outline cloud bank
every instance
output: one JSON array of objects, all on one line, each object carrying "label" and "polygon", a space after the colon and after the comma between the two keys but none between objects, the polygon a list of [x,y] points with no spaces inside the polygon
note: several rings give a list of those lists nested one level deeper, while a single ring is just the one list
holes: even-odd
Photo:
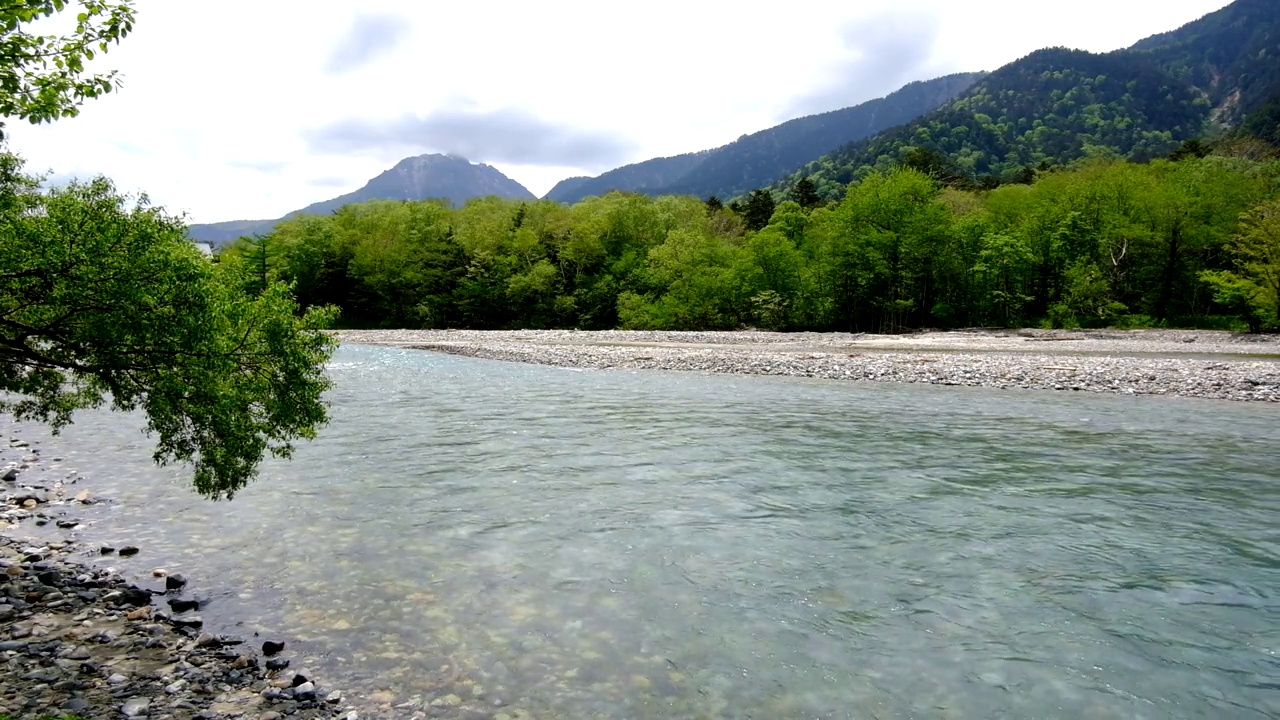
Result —
[{"label": "cloud bank", "polygon": [[373,154],[397,157],[405,151],[450,153],[475,161],[524,165],[552,165],[578,167],[610,167],[624,160],[633,148],[632,143],[604,133],[580,130],[542,120],[523,110],[509,108],[485,112],[462,109],[445,109],[419,116],[408,115],[392,120],[347,119],[307,132],[305,138],[311,151],[337,155]]}]

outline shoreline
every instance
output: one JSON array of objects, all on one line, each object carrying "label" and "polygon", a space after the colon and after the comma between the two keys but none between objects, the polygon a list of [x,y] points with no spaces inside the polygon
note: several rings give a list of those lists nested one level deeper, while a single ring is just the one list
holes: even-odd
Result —
[{"label": "shoreline", "polygon": [[597,331],[343,330],[334,333],[341,342],[401,347],[486,359],[592,369],[652,370],[801,377],[874,382],[900,382],[1007,389],[1068,390],[1116,394],[1174,396],[1254,402],[1280,402],[1280,337],[1243,335],[1221,331],[1167,330],[1117,331],[987,330],[921,333],[897,336],[832,333]]},{"label": "shoreline", "polygon": [[319,685],[306,670],[290,666],[297,659],[286,646],[269,653],[263,638],[243,638],[209,632],[199,615],[199,603],[186,578],[157,567],[148,580],[131,580],[101,561],[145,553],[145,548],[94,546],[76,539],[79,508],[105,501],[89,491],[76,471],[45,466],[39,446],[10,435],[0,447],[0,652],[0,715],[20,720],[72,715],[87,718],[143,718],[180,720],[229,718],[322,720],[327,719],[357,720],[361,714],[339,691]]}]

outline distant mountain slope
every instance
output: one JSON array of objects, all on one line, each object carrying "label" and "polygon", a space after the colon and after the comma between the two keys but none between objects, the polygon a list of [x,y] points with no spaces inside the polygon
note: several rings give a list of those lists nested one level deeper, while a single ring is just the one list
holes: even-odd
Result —
[{"label": "distant mountain slope", "polygon": [[960,73],[926,81],[914,82],[887,96],[851,107],[792,120],[769,129],[746,136],[715,151],[704,161],[679,180],[660,189],[664,193],[729,198],[770,184],[788,172],[846,143],[871,136],[886,129],[912,120],[957,97],[982,78],[986,73]]},{"label": "distant mountain slope", "polygon": [[574,176],[560,181],[554,186],[544,195],[544,199],[551,199],[555,200],[561,197],[568,196],[575,192],[579,188],[593,182],[596,178],[588,176]]},{"label": "distant mountain slope", "polygon": [[731,197],[768,184],[802,164],[848,142],[866,137],[915,118],[956,97],[982,77],[984,73],[963,73],[921,82],[914,82],[887,96],[852,107],[795,119],[750,135],[715,149],[667,158],[658,158],[615,169],[595,178],[569,178],[557,184],[545,198],[570,203],[615,189],[642,192],[649,195],[670,194]]},{"label": "distant mountain slope", "polygon": [[1280,93],[1280,3],[1275,0],[1238,0],[1230,5],[1173,31],[1148,38],[1131,47],[1129,52],[1145,54],[1180,81],[1203,91],[1216,111],[1214,119],[1224,124],[1233,125]]},{"label": "distant mountain slope", "polygon": [[653,193],[656,189],[661,188],[677,180],[704,161],[712,151],[703,151],[670,157],[656,158],[614,169],[596,177],[576,177],[563,180],[551,189],[544,197],[558,202],[573,203],[586,197],[602,195],[611,190],[620,190]]},{"label": "distant mountain slope", "polygon": [[405,159],[371,180],[359,190],[329,200],[321,201],[285,216],[290,217],[303,214],[319,215],[328,214],[345,205],[377,199],[402,200],[447,199],[457,207],[476,197],[496,196],[509,199],[537,200],[531,192],[493,167],[485,164],[473,164],[461,157],[436,154],[430,154]]},{"label": "distant mountain slope", "polygon": [[1177,30],[1143,40],[1130,49],[1101,54],[1057,48],[1038,51],[993,72],[954,101],[922,117],[870,139],[849,144],[801,168],[774,188],[783,191],[802,176],[810,176],[827,195],[873,168],[889,168],[918,148],[940,154],[958,173],[974,179],[984,175],[1009,176],[1030,165],[1067,163],[1090,154],[1111,153],[1140,161],[1169,153],[1183,140],[1202,135],[1217,123],[1230,126],[1280,91],[1280,40],[1277,36],[1280,3],[1276,0],[1242,0]]},{"label": "distant mountain slope", "polygon": [[241,237],[268,233],[277,223],[279,219],[268,219],[264,220],[237,220],[206,224],[196,224],[188,227],[188,237],[196,241],[212,243],[215,247],[235,240]]},{"label": "distant mountain slope", "polygon": [[[304,214],[321,215],[331,213],[344,205],[377,199],[400,200],[447,199],[456,206],[476,197],[497,196],[502,198],[536,200],[535,196],[520,184],[489,165],[470,163],[462,157],[434,154],[405,158],[354,192],[316,203],[288,214],[286,218]],[[192,225],[187,232],[190,238],[219,245],[245,235],[268,232],[279,220],[248,220]]]}]

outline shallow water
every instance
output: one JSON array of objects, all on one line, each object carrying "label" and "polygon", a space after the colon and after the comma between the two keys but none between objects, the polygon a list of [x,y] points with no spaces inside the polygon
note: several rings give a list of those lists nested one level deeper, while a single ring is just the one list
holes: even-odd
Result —
[{"label": "shallow water", "polygon": [[139,544],[145,552],[117,566],[145,578],[156,565],[186,573],[210,604],[202,614],[215,630],[283,637],[328,684],[402,704],[455,694],[465,708],[546,718],[1269,717],[1280,711],[1280,408],[1248,403],[688,374],[584,371],[504,363],[385,348],[344,346],[334,361],[333,423],[289,462],[269,462],[261,479],[230,503],[207,503],[181,487],[181,472],[152,468],[137,418],[90,414],[58,439],[41,441],[45,454],[89,476],[84,485],[115,500],[89,509],[85,540]]}]

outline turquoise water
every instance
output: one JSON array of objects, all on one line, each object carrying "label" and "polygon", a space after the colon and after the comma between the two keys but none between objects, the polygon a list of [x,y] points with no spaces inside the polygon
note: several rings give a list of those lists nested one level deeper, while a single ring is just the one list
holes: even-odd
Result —
[{"label": "turquoise water", "polygon": [[145,552],[117,566],[144,579],[156,565],[186,573],[210,604],[202,614],[216,630],[285,638],[306,668],[333,684],[387,705],[445,703],[431,712],[460,717],[666,718],[1275,717],[1280,705],[1280,408],[1245,403],[688,374],[581,371],[494,362],[383,348],[347,346],[334,359],[333,423],[290,462],[270,462],[259,481],[230,503],[207,503],[182,488],[180,471],[154,469],[137,419],[91,414],[45,449],[89,477],[83,485],[115,500],[89,509],[85,540],[140,544]]}]

